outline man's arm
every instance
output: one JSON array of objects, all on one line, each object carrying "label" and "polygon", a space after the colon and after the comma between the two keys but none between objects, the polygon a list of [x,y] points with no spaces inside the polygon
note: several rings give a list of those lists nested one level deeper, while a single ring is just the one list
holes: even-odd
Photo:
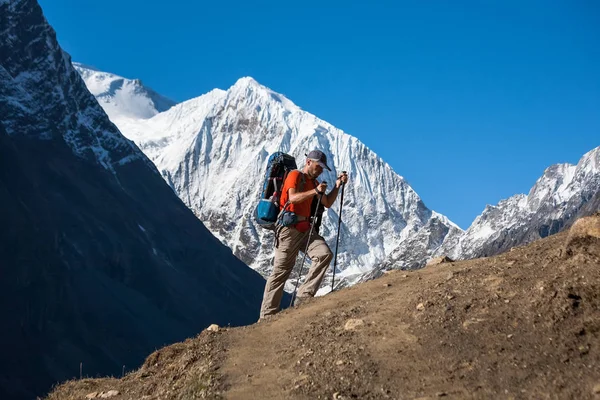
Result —
[{"label": "man's arm", "polygon": [[321,183],[314,189],[310,189],[306,191],[302,192],[298,192],[296,188],[293,187],[288,190],[289,200],[292,204],[296,204],[301,203],[307,200],[311,200],[314,196],[324,192],[326,188],[326,183]]},{"label": "man's arm", "polygon": [[317,194],[315,190],[313,189],[307,191],[301,192],[297,192],[296,188],[289,188],[288,193],[289,197],[288,198],[291,204],[296,204],[301,203],[309,199],[311,199]]},{"label": "man's arm", "polygon": [[347,174],[343,173],[344,174],[340,175],[336,181],[336,184],[334,188],[331,192],[326,195],[324,195],[321,201],[324,206],[328,208],[332,206],[336,199],[339,191],[340,186],[348,181],[348,177]]},{"label": "man's arm", "polygon": [[336,181],[336,185],[333,190],[331,190],[328,194],[323,196],[321,201],[324,206],[328,208],[332,206],[336,199],[339,191],[339,187]]}]

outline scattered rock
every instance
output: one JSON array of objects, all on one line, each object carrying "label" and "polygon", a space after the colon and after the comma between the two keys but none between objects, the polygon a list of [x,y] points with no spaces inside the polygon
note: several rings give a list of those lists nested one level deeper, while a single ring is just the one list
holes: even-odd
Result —
[{"label": "scattered rock", "polygon": [[600,383],[596,384],[593,388],[593,393],[596,394],[600,394]]},{"label": "scattered rock", "polygon": [[338,366],[343,365],[344,363],[344,361],[343,360],[339,360],[334,363]]},{"label": "scattered rock", "polygon": [[463,322],[462,325],[465,329],[472,325],[478,324],[482,322],[486,321],[486,319],[480,318],[470,318],[470,319]]},{"label": "scattered rock", "polygon": [[217,324],[212,324],[207,328],[205,329],[208,331],[218,332],[220,328],[219,327]]},{"label": "scattered rock", "polygon": [[364,325],[364,321],[361,319],[349,319],[345,324],[344,329],[347,330],[354,330],[359,327],[363,325]]},{"label": "scattered rock", "polygon": [[454,278],[454,272],[450,272],[446,277],[446,281],[448,281]]},{"label": "scattered rock", "polygon": [[419,303],[416,307],[417,310],[420,311],[424,310],[425,308],[425,307],[424,303]]},{"label": "scattered rock", "polygon": [[390,283],[386,283],[385,285],[384,283],[384,287],[389,287],[392,285]]},{"label": "scattered rock", "polygon": [[116,396],[120,394],[119,391],[115,390],[111,390],[107,392],[103,392],[97,397],[104,398],[111,398]]},{"label": "scattered rock", "polygon": [[99,393],[97,392],[94,392],[90,393],[86,395],[86,399],[93,399],[98,397]]},{"label": "scattered rock", "polygon": [[450,258],[446,256],[440,256],[442,257],[437,257],[430,260],[426,265],[427,266],[440,264],[445,263],[450,263],[454,261]]},{"label": "scattered rock", "polygon": [[340,400],[344,398],[342,396],[339,392],[335,392],[333,395],[333,399],[336,400]]}]

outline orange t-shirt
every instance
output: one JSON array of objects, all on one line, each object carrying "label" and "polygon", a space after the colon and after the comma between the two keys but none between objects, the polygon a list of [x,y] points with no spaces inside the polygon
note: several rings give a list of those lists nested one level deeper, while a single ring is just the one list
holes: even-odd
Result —
[{"label": "orange t-shirt", "polygon": [[[302,190],[299,190],[298,186],[300,185],[302,172],[298,170],[293,170],[288,174],[283,187],[280,202],[280,209],[282,209],[289,198],[288,191],[291,188],[295,188],[297,192],[303,191],[314,190],[317,186],[316,182],[305,175],[305,181]],[[290,204],[287,209],[288,210],[293,212],[299,216],[310,217],[312,198],[298,204]]]}]

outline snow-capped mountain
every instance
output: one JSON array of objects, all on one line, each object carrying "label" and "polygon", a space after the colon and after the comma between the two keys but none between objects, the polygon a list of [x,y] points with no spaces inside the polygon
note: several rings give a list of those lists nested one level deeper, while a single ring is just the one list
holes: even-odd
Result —
[{"label": "snow-capped mountain", "polygon": [[[444,242],[433,252],[433,256],[447,256],[456,260],[495,255],[515,247],[525,245],[539,239],[566,229],[578,218],[589,215],[600,210],[600,146],[583,155],[577,165],[557,164],[549,167],[533,186],[528,195],[518,194],[501,201],[495,206],[488,205],[466,231],[452,228],[444,238]],[[411,268],[405,261],[411,259],[410,248],[408,252],[402,251],[405,246],[401,246],[371,272],[359,277],[356,281],[364,281],[381,275],[383,271],[396,268]],[[424,266],[425,260],[418,260],[412,267]]]},{"label": "snow-capped mountain", "polygon": [[[152,159],[163,176],[185,202],[218,238],[227,244],[242,261],[266,275],[271,266],[273,237],[255,224],[251,215],[256,205],[268,156],[276,151],[283,151],[296,157],[300,169],[305,161],[305,153],[316,147],[326,153],[332,172],[326,172],[320,177],[332,186],[338,173],[348,170],[351,180],[344,195],[343,223],[338,257],[339,277],[347,277],[367,272],[401,244],[419,235],[425,241],[414,258],[427,258],[443,241],[445,232],[458,228],[444,217],[428,209],[406,181],[392,170],[390,166],[358,140],[300,108],[284,96],[261,85],[250,77],[240,79],[227,91],[216,89],[205,95],[176,105],[167,111],[145,120],[114,121],[128,138],[132,139]],[[321,234],[333,245],[337,231],[339,199],[336,205],[326,212]],[[442,226],[436,232],[429,234],[431,225]]]},{"label": "snow-capped mountain", "polygon": [[113,122],[122,118],[129,119],[147,119],[159,113],[167,110],[177,103],[157,93],[153,90],[147,87],[138,79],[132,80],[113,74],[100,71],[93,67],[77,63],[72,63],[83,79],[88,89],[96,98],[106,113]]},{"label": "snow-capped mountain", "polygon": [[36,0],[0,0],[0,322],[0,399],[31,399],[44,394],[55,383],[76,377],[81,362],[85,376],[121,374],[123,364],[129,369],[136,368],[155,348],[195,335],[211,323],[236,325],[252,323],[257,319],[264,283],[262,278],[232,255],[230,250],[211,234],[166,184],[153,164],[133,142],[123,137],[87,89],[79,74],[72,68],[70,56],[62,51]]},{"label": "snow-capped mountain", "polygon": [[[533,186],[528,195],[520,194],[502,201],[497,206],[487,206],[483,212],[464,233],[454,233],[454,238],[449,236],[446,243],[437,250],[438,254],[444,253],[455,259],[464,259],[497,254],[516,246],[520,246],[558,232],[568,227],[579,217],[589,215],[600,210],[600,146],[583,155],[577,165],[557,164],[549,167]],[[456,245],[450,246],[453,241],[457,241]]]}]

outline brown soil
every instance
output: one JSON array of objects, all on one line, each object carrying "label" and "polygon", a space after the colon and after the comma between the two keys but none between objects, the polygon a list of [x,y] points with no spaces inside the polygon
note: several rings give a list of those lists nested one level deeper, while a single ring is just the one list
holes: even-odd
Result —
[{"label": "brown soil", "polygon": [[589,237],[572,243],[565,249],[566,232],[495,257],[435,265],[414,272],[396,271],[375,280],[315,299],[296,309],[287,310],[267,321],[245,327],[222,329],[217,332],[205,331],[193,339],[161,349],[149,356],[144,366],[123,378],[72,381],[58,387],[48,399],[83,399],[92,392],[120,391],[113,399],[183,399],[206,398],[244,399],[427,399],[445,398],[528,399],[600,399],[600,239]]}]

